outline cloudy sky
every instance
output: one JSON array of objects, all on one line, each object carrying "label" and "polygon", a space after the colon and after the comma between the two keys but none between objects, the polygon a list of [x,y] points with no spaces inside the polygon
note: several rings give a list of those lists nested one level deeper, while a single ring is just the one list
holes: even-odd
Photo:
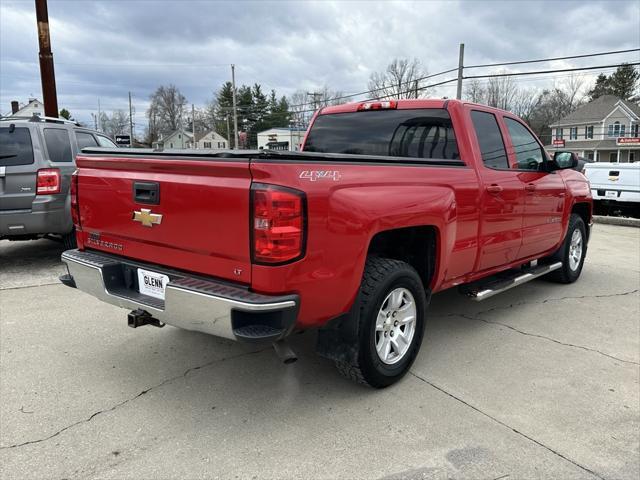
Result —
[{"label": "cloudy sky", "polygon": [[[142,131],[149,96],[158,85],[172,83],[178,86],[190,102],[202,107],[225,80],[230,79],[229,63],[237,64],[236,77],[238,84],[261,83],[266,90],[276,89],[279,94],[289,94],[299,89],[312,91],[325,85],[348,94],[365,90],[370,73],[384,68],[394,57],[418,58],[431,74],[457,66],[459,43],[464,42],[466,65],[574,55],[640,47],[640,1],[521,1],[321,2],[228,2],[172,0],[158,1],[145,0],[65,1],[49,0],[49,13],[60,109],[65,106],[80,120],[88,123],[99,99],[104,110],[127,109],[127,92],[131,91],[136,109],[137,130]],[[26,102],[29,96],[41,97],[34,1],[0,0],[0,112],[8,113],[11,99]],[[609,64],[640,60],[638,52],[629,54],[511,67],[515,71]],[[520,77],[518,85],[528,88],[539,88],[567,80],[565,75]],[[455,96],[455,83],[433,92],[440,96]],[[491,69],[473,70],[474,74],[491,73]]]}]

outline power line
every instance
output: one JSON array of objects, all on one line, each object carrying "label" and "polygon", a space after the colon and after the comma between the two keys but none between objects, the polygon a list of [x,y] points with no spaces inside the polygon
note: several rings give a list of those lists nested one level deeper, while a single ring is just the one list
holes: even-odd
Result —
[{"label": "power line", "polygon": [[518,61],[499,63],[464,66],[465,69],[478,68],[514,65],[532,63],[537,63],[561,60],[584,58],[625,53],[636,52],[640,51],[639,47],[634,49],[621,50],[615,51],[611,51],[588,54],[570,56],[541,59]]},{"label": "power line", "polygon": [[505,77],[522,76],[538,74],[543,74],[564,72],[579,71],[603,69],[619,67],[626,65],[634,66],[636,65],[640,65],[640,62],[635,62],[631,63],[626,63],[610,65],[586,67],[580,67],[564,69],[559,69],[539,71],[520,72],[493,74],[469,76],[462,77],[466,80],[469,79],[492,78]]}]

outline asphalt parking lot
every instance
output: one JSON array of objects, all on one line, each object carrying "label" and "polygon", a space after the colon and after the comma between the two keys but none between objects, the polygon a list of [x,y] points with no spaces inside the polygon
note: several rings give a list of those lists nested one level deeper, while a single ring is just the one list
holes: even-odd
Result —
[{"label": "asphalt parking lot", "polygon": [[126,326],[126,313],[58,283],[60,246],[47,240],[17,243],[0,242],[0,408],[0,466],[2,478],[320,478],[637,479],[640,474],[640,229],[596,224],[583,275],[575,285],[561,286],[540,279],[478,304],[451,290],[433,297],[423,349],[409,375],[397,385],[381,392],[355,385],[339,376],[330,362],[313,354],[314,334],[297,335],[292,342],[301,359],[293,365],[281,365],[271,349],[257,349],[171,327],[131,329]]}]

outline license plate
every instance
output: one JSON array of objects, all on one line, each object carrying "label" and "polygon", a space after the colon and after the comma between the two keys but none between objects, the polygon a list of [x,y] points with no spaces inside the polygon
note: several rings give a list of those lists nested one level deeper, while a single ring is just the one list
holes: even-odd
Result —
[{"label": "license plate", "polygon": [[605,191],[605,197],[608,198],[617,198],[617,191]]},{"label": "license plate", "polygon": [[165,298],[165,290],[166,286],[169,282],[169,277],[166,275],[141,269],[137,270],[138,277],[139,293],[164,300]]}]

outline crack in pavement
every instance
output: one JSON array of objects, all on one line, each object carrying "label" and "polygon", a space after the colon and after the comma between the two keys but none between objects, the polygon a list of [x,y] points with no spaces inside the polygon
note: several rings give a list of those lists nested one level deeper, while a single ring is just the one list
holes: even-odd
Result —
[{"label": "crack in pavement", "polygon": [[479,316],[498,310],[507,309],[519,306],[537,304],[543,304],[554,301],[561,301],[571,299],[600,298],[605,298],[630,295],[639,292],[640,288],[631,291],[621,293],[600,295],[572,296],[546,299],[540,302],[523,302],[511,304],[507,306],[497,306],[490,309],[471,314],[457,313],[449,313],[443,317],[448,317],[457,316],[472,321],[480,321],[489,324],[501,326],[526,336],[534,337],[546,340],[564,346],[580,349],[598,354],[620,362],[640,366],[640,363],[632,360],[626,360],[621,358],[590,347],[560,341],[544,335],[527,332],[507,324],[501,322],[480,318]]},{"label": "crack in pavement", "polygon": [[22,447],[28,445],[42,443],[56,437],[66,431],[80,425],[91,421],[100,415],[111,412],[141,397],[151,391],[157,389],[174,381],[185,377],[190,373],[210,366],[217,363],[250,355],[262,352],[268,350],[265,348],[260,350],[249,352],[245,352],[240,354],[213,360],[198,366],[188,368],[184,373],[167,379],[142,391],[136,395],[120,402],[108,408],[95,412],[85,419],[77,421],[64,427],[50,435],[40,439],[27,441],[22,443],[0,447],[0,450],[5,450]]},{"label": "crack in pavement", "polygon": [[14,290],[19,289],[29,288],[33,288],[45,286],[58,285],[64,285],[59,281],[56,282],[39,284],[22,285],[6,287],[0,287],[0,291]]},{"label": "crack in pavement", "polygon": [[504,427],[509,429],[518,435],[532,442],[584,471],[601,480],[605,480],[605,478],[587,467],[571,459],[550,447],[492,416],[453,394],[448,392],[441,387],[438,386],[410,370],[409,373],[414,377],[435,389],[466,406]]},{"label": "crack in pavement", "polygon": [[550,341],[557,344],[564,346],[572,347],[599,354],[617,361],[640,366],[640,363],[630,360],[626,360],[606,353],[599,350],[581,345],[563,342],[547,336],[526,332],[504,323],[479,318],[463,314],[459,314],[460,317],[473,321],[480,321],[488,324],[499,325],[526,336],[530,336]]}]

